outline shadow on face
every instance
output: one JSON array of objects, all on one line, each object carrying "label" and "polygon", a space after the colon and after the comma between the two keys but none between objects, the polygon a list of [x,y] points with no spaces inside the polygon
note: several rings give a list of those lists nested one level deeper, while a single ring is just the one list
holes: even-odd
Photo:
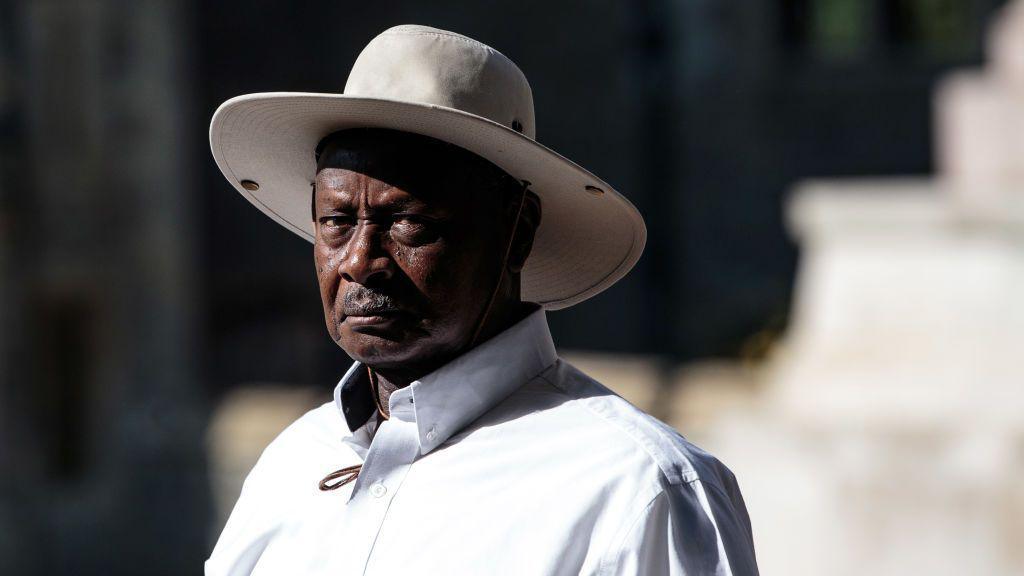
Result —
[{"label": "shadow on face", "polygon": [[426,373],[447,361],[466,347],[498,280],[511,223],[507,206],[520,189],[518,182],[493,165],[458,147],[422,136],[376,128],[343,131],[325,138],[320,147],[313,200],[315,234],[314,255],[327,328],[333,339],[353,358],[377,368]]}]

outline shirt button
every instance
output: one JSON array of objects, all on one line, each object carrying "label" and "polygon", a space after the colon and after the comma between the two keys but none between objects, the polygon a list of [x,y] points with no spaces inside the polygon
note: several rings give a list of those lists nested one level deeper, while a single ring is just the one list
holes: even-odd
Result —
[{"label": "shirt button", "polygon": [[427,432],[426,437],[428,440],[432,440],[436,437],[437,433],[435,428],[432,428]]},{"label": "shirt button", "polygon": [[385,495],[387,491],[386,487],[382,484],[378,482],[370,486],[370,491],[371,495],[377,498],[381,498]]}]

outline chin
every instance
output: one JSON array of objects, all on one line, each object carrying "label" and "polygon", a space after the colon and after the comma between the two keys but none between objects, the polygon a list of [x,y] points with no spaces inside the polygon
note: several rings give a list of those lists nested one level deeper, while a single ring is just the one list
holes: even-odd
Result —
[{"label": "chin", "polygon": [[343,328],[340,332],[341,337],[336,341],[353,360],[372,365],[386,365],[399,364],[416,359],[420,345],[419,339],[408,335],[375,334],[368,331],[360,331],[348,330]]}]

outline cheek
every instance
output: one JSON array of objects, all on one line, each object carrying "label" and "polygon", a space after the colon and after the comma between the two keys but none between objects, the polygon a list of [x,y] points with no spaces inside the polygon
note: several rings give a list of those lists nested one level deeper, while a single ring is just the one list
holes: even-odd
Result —
[{"label": "cheek", "polygon": [[337,251],[333,251],[317,246],[314,250],[314,260],[315,270],[322,300],[326,311],[328,310],[335,299],[339,288],[339,276],[337,272],[338,268],[337,264],[334,260]]},{"label": "cheek", "polygon": [[454,266],[449,252],[444,245],[435,245],[416,247],[397,247],[393,253],[395,261],[403,274],[408,277],[415,286],[418,292],[428,300],[435,304],[442,300],[449,286],[449,271]]},{"label": "cheek", "polygon": [[400,255],[396,253],[396,260],[400,262],[404,272],[432,305],[437,317],[457,317],[463,315],[460,311],[475,312],[489,294],[494,282],[492,270],[497,270],[498,264],[487,261],[479,248],[472,250],[464,250],[454,245],[436,245],[430,247],[406,248]]}]

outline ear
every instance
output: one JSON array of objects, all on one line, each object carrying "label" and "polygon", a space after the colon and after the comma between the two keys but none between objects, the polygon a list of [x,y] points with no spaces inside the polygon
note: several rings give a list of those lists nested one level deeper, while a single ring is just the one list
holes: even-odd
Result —
[{"label": "ear", "polygon": [[[507,264],[508,270],[514,274],[521,272],[531,252],[536,232],[540,224],[542,215],[540,200],[534,192],[526,190],[525,196],[512,243]],[[518,209],[518,205],[514,205],[514,210]]]}]

